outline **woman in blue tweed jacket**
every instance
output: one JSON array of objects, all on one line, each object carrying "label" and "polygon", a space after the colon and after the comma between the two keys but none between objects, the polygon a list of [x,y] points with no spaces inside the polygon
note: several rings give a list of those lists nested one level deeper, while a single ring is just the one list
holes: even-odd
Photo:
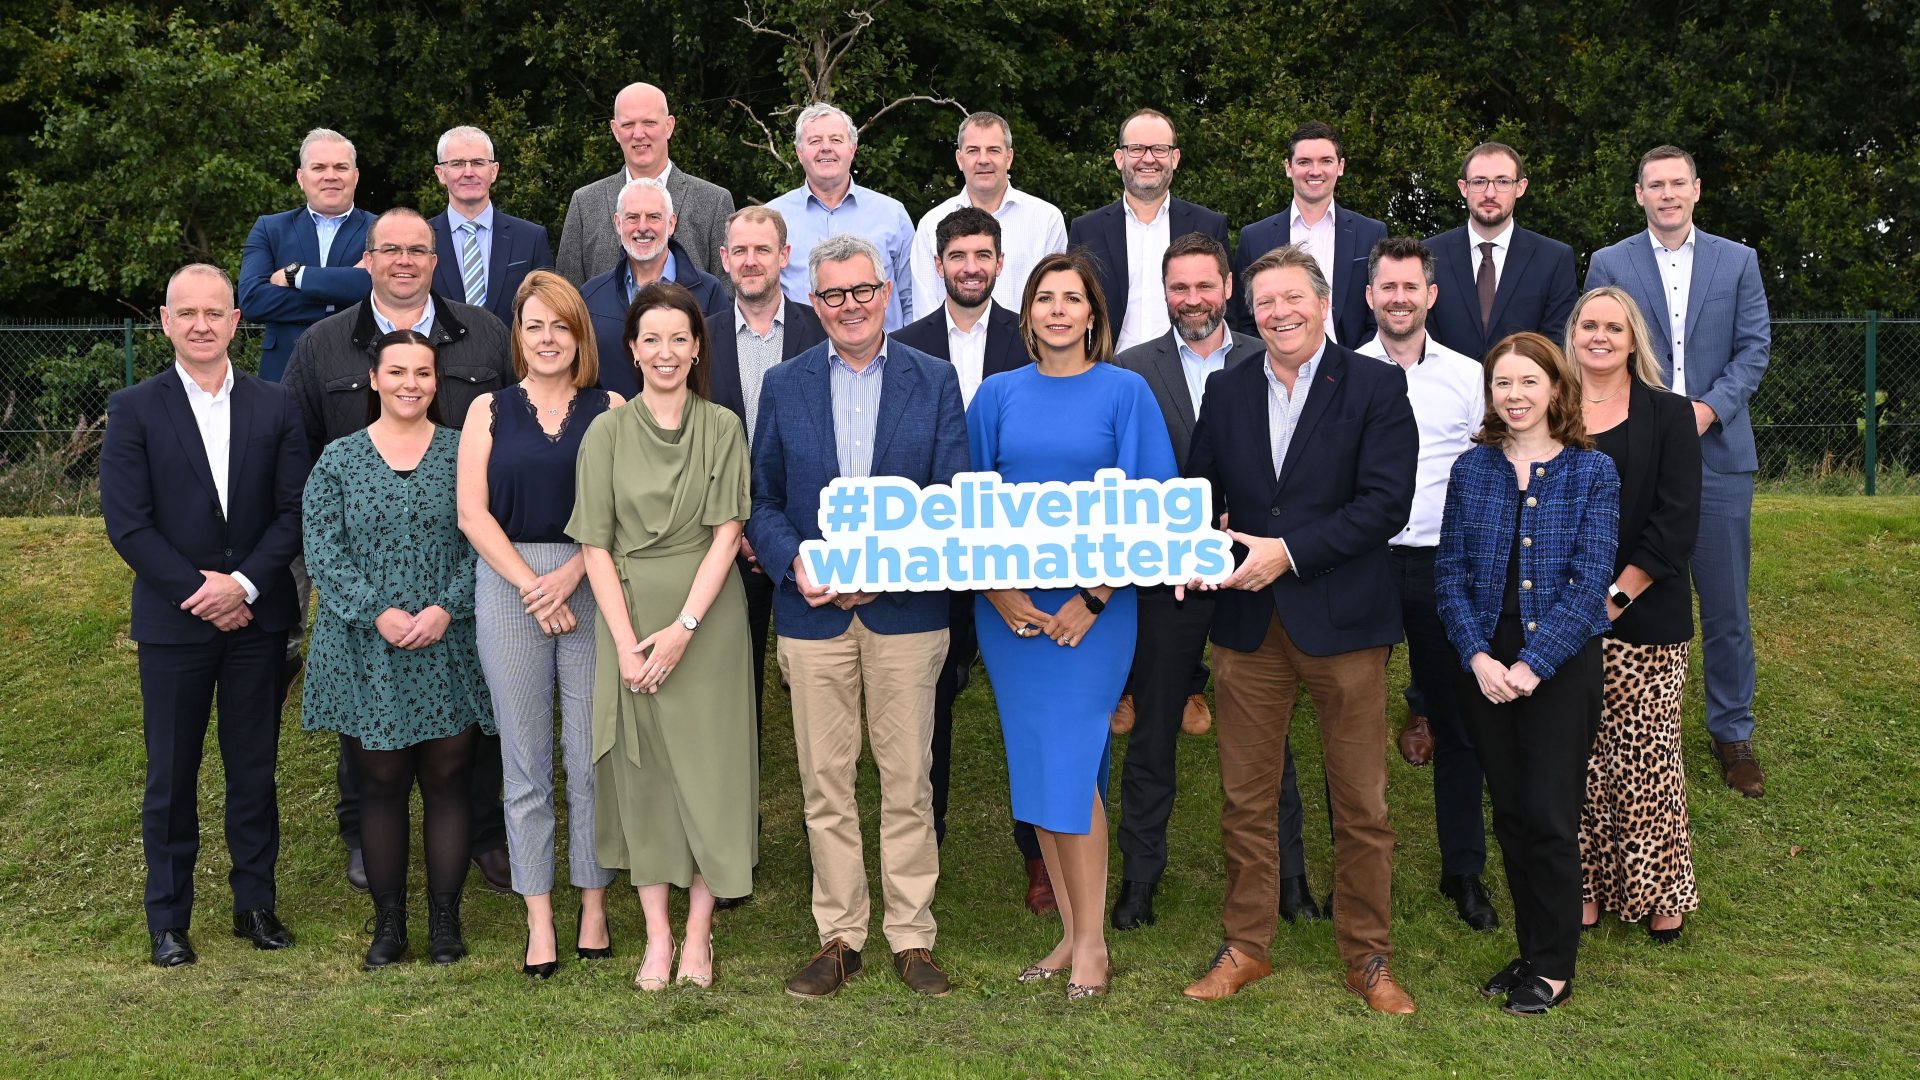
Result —
[{"label": "woman in blue tweed jacket", "polygon": [[1451,472],[1435,569],[1437,611],[1464,668],[1457,697],[1485,772],[1512,900],[1520,956],[1486,983],[1486,996],[1507,995],[1506,1011],[1521,1015],[1541,1014],[1570,997],[1580,929],[1582,881],[1578,836],[1586,763],[1599,722],[1602,697],[1601,635],[1609,628],[1606,606],[1617,542],[1619,481],[1610,457],[1592,449],[1583,422],[1577,371],[1550,339],[1523,332],[1504,339],[1490,353],[1485,368],[1487,411],[1473,448],[1457,460]]}]

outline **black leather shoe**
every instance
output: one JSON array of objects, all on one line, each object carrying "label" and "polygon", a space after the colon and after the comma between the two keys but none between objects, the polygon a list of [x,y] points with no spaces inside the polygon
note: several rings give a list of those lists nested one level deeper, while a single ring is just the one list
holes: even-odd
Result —
[{"label": "black leather shoe", "polygon": [[1277,911],[1282,918],[1291,923],[1298,921],[1315,921],[1323,918],[1322,909],[1315,904],[1307,878],[1303,875],[1281,879]]},{"label": "black leather shoe", "polygon": [[366,971],[377,970],[406,959],[408,948],[406,917],[406,897],[404,891],[383,895],[375,899],[375,914],[369,922],[373,939],[363,960],[362,969]]},{"label": "black leather shoe", "polygon": [[1571,979],[1567,980],[1558,994],[1554,993],[1544,979],[1530,975],[1510,991],[1503,1010],[1508,1013],[1521,1016],[1540,1015],[1570,999],[1572,991]]},{"label": "black leather shoe", "polygon": [[151,935],[151,963],[157,967],[168,968],[190,965],[197,962],[197,955],[192,946],[185,929],[167,929]]},{"label": "black leather shoe", "polygon": [[235,936],[249,940],[256,950],[275,950],[289,947],[294,944],[293,936],[278,919],[271,907],[235,913],[233,917],[233,932]]},{"label": "black leather shoe", "polygon": [[1458,914],[1462,921],[1473,930],[1482,932],[1499,928],[1499,919],[1477,874],[1443,876],[1440,882],[1440,890],[1442,894],[1454,900]]},{"label": "black leather shoe", "polygon": [[744,906],[750,902],[752,898],[751,894],[743,896],[727,898],[715,897],[714,906],[716,911],[731,910]]},{"label": "black leather shoe", "polygon": [[461,896],[458,892],[443,894],[434,894],[429,896],[429,954],[434,964],[445,965],[454,963],[467,956],[467,948],[463,938],[460,916]]},{"label": "black leather shoe", "polygon": [[473,865],[479,869],[486,887],[495,893],[512,895],[510,862],[505,848],[495,848],[474,853],[472,858]]},{"label": "black leather shoe", "polygon": [[531,939],[531,929],[527,933],[527,942],[523,949],[523,959],[522,974],[537,980],[550,980],[558,968],[558,959],[537,964],[524,962],[524,952],[530,949]]},{"label": "black leather shoe", "polygon": [[1153,907],[1153,899],[1157,882],[1123,881],[1118,899],[1111,915],[1111,923],[1115,930],[1126,931],[1155,924],[1156,919]]},{"label": "black leather shoe", "polygon": [[[580,945],[576,936],[576,953],[579,959],[585,960],[600,959],[610,959],[613,955],[610,921],[607,930],[607,945],[599,947],[593,947]],[[584,901],[577,912],[576,927],[582,925],[584,921]]]},{"label": "black leather shoe", "polygon": [[363,853],[360,849],[354,848],[349,849],[346,871],[346,881],[352,890],[364,895],[370,893],[370,887],[366,872]]},{"label": "black leather shoe", "polygon": [[1482,989],[1483,997],[1493,998],[1510,992],[1522,982],[1531,977],[1531,963],[1523,958],[1517,958],[1488,980]]}]

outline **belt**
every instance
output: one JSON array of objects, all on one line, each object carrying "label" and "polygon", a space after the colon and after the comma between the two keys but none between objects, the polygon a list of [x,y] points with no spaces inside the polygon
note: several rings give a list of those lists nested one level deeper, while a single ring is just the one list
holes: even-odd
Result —
[{"label": "belt", "polygon": [[1390,545],[1388,550],[1395,556],[1433,556],[1437,551],[1437,546],[1406,546]]}]

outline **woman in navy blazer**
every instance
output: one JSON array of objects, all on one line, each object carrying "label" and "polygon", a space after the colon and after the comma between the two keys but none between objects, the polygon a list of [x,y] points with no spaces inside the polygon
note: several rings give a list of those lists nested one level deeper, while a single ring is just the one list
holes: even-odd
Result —
[{"label": "woman in navy blazer", "polygon": [[1485,368],[1487,411],[1473,448],[1456,460],[1450,476],[1435,572],[1438,613],[1464,667],[1458,699],[1485,771],[1514,908],[1514,924],[1521,955],[1487,982],[1485,995],[1507,994],[1506,1011],[1519,1015],[1539,1014],[1569,998],[1577,948],[1582,880],[1578,834],[1586,762],[1599,721],[1602,681],[1600,635],[1609,628],[1606,606],[1617,541],[1619,481],[1611,459],[1591,447],[1582,419],[1578,374],[1558,347],[1540,334],[1509,335],[1491,351]]}]

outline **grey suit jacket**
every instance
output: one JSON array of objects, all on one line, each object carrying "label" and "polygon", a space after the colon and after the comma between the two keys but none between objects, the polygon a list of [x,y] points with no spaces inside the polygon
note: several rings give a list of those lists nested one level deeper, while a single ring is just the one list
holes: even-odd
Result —
[{"label": "grey suit jacket", "polygon": [[[577,189],[572,196],[563,226],[555,269],[577,287],[619,260],[621,250],[613,222],[615,203],[626,182],[625,166],[615,174]],[[677,221],[674,236],[699,268],[727,282],[721,270],[718,252],[724,241],[726,221],[736,209],[733,196],[729,190],[694,176],[675,164],[669,174],[666,187],[672,198]]]},{"label": "grey suit jacket", "polygon": [[[1192,401],[1176,342],[1175,330],[1126,350],[1112,358],[1115,365],[1141,374],[1147,381],[1161,410],[1172,442],[1177,464],[1184,476],[1196,422],[1197,403]],[[1231,369],[1250,358],[1264,355],[1264,342],[1257,336],[1235,334],[1224,368]]]}]

